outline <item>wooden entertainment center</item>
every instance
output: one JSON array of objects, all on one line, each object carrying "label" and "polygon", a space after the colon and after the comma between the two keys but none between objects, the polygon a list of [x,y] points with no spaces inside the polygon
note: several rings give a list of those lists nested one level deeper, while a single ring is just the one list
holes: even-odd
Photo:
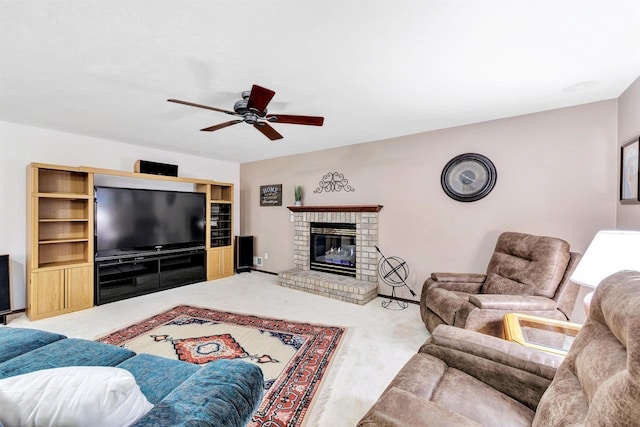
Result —
[{"label": "wooden entertainment center", "polygon": [[[94,275],[94,175],[111,175],[120,177],[192,183],[196,192],[204,193],[206,198],[205,242],[206,261],[206,279],[211,280],[233,275],[233,203],[234,185],[204,179],[173,177],[86,167],[73,167],[36,163],[27,166],[27,314],[31,321],[92,307],[96,301]],[[169,266],[172,259],[177,260],[175,256],[159,256],[145,262],[155,262],[158,266],[158,274],[162,274],[162,262]],[[180,286],[173,280],[164,280],[172,286]],[[194,269],[185,260],[185,268]]]}]

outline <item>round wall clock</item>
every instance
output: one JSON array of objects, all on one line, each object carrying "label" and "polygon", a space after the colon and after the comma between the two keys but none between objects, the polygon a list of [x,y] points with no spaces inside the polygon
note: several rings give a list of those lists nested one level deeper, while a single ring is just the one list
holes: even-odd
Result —
[{"label": "round wall clock", "polygon": [[450,197],[455,200],[463,202],[470,202],[480,200],[489,194],[495,185],[497,178],[497,172],[493,163],[485,156],[475,153],[467,153],[456,156],[445,165],[441,175],[441,182],[444,192]]}]

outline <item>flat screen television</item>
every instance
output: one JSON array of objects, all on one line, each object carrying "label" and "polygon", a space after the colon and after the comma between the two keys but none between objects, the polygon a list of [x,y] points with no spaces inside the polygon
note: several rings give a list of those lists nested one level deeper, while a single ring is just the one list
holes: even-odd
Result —
[{"label": "flat screen television", "polygon": [[114,256],[122,253],[152,251],[200,246],[205,244],[205,193],[107,187],[95,186],[95,221],[96,257]]}]

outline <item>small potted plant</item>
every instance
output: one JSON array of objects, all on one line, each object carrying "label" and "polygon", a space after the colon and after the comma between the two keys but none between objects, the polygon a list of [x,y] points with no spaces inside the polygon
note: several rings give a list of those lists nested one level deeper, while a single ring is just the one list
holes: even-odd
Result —
[{"label": "small potted plant", "polygon": [[294,194],[295,202],[295,206],[301,206],[302,204],[303,191],[303,187],[298,185],[294,187]]}]

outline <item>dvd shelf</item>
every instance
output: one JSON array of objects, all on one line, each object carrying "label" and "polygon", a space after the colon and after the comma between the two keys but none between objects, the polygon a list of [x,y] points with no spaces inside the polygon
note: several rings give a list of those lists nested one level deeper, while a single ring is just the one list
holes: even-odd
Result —
[{"label": "dvd shelf", "polygon": [[232,219],[231,212],[231,203],[211,203],[211,248],[217,247],[230,246],[231,244],[232,230],[231,223]]},{"label": "dvd shelf", "polygon": [[209,193],[209,219],[207,261],[207,276],[208,280],[212,280],[233,275],[234,271],[233,232],[233,200],[234,188],[233,184],[227,183],[213,183],[206,189]]}]

